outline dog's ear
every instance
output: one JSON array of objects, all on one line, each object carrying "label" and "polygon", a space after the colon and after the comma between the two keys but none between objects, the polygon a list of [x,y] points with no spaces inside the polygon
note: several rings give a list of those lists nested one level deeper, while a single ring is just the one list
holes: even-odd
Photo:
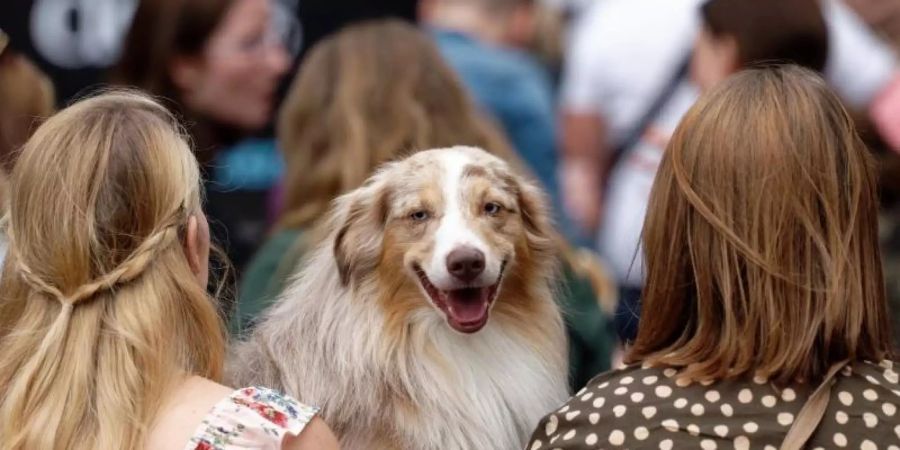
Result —
[{"label": "dog's ear", "polygon": [[384,230],[389,211],[389,193],[387,188],[377,182],[371,182],[358,189],[338,199],[333,224],[337,230],[333,245],[333,252],[342,284],[346,286],[351,282],[370,272],[377,267],[381,255]]},{"label": "dog's ear", "polygon": [[530,250],[539,253],[550,253],[554,251],[554,240],[556,232],[552,224],[546,196],[542,190],[530,182],[520,179],[516,181],[517,189],[517,200],[519,204],[520,212],[526,232],[526,236]]}]

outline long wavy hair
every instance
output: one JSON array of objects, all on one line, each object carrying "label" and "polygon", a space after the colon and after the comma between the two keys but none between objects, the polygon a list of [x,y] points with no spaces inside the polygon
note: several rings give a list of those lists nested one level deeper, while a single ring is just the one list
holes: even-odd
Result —
[{"label": "long wavy hair", "polygon": [[876,175],[873,161],[840,101],[814,72],[793,65],[755,69],[740,73],[700,99],[681,122],[667,148],[652,190],[643,236],[648,271],[638,337],[627,359],[683,368],[689,379],[717,379],[759,375],[780,383],[811,382],[822,377],[831,364],[844,360],[881,360],[891,356],[890,329],[878,242]]},{"label": "long wavy hair", "polygon": [[188,373],[219,380],[223,372],[224,332],[217,308],[192,272],[183,245],[188,217],[202,214],[200,178],[197,162],[175,119],[163,107],[143,95],[126,92],[109,92],[78,102],[45,121],[25,145],[12,173],[8,230],[10,249],[0,283],[0,446],[1,450],[143,448],[145,437],[166,393]]},{"label": "long wavy hair", "polygon": [[278,121],[278,137],[286,162],[285,191],[285,211],[278,225],[282,228],[301,228],[310,226],[325,214],[334,198],[361,185],[379,164],[405,156],[417,150],[464,145],[480,147],[522,167],[511,148],[493,123],[480,113],[429,37],[414,26],[396,19],[388,19],[363,23],[349,27],[317,44],[304,61],[284,103]]}]

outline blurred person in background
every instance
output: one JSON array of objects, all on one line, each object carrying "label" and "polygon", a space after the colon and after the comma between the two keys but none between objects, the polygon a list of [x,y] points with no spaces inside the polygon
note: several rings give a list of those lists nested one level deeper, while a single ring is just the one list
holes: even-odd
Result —
[{"label": "blurred person in background", "polygon": [[[594,233],[600,225],[609,173],[622,154],[640,138],[650,118],[669,95],[675,78],[686,69],[694,38],[700,30],[699,10],[702,0],[648,0],[630,1],[602,0],[588,7],[572,21],[561,90],[562,147],[560,180],[565,209],[584,233]],[[852,110],[864,111],[891,80],[897,67],[896,55],[840,0],[823,0],[821,4],[829,29],[829,57],[825,71],[826,78]]]},{"label": "blurred person in background", "polygon": [[561,214],[557,174],[557,136],[554,98],[551,80],[545,68],[525,51],[534,43],[537,24],[535,0],[421,0],[419,7],[421,22],[429,27],[443,56],[460,77],[478,105],[497,120],[519,155],[536,175],[548,193],[554,205],[557,221],[571,238],[565,218]]},{"label": "blurred person in background", "polygon": [[[266,227],[266,200],[270,189],[280,175],[280,164],[272,140],[241,140],[263,129],[270,123],[277,100],[277,89],[290,64],[290,56],[272,23],[272,3],[268,0],[141,0],[124,44],[120,61],[113,71],[112,78],[115,83],[138,87],[159,97],[181,116],[191,134],[207,180],[207,208],[211,219],[221,223],[224,229],[214,227],[214,233],[224,245],[236,268],[241,269],[263,237]],[[239,183],[240,177],[248,177],[256,179]]]},{"label": "blurred person in background", "polygon": [[900,48],[900,1],[896,0],[846,0],[846,3],[857,12],[864,21],[880,33],[896,48]]},{"label": "blurred person in background", "polygon": [[[360,186],[380,164],[403,157],[415,151],[458,145],[478,146],[500,156],[521,168],[522,164],[497,128],[478,110],[427,35],[411,25],[394,19],[353,25],[322,41],[313,48],[302,64],[279,114],[278,138],[286,163],[283,210],[272,234],[249,265],[241,285],[237,311],[231,322],[232,334],[241,335],[250,330],[262,311],[275,300],[297,269],[307,251],[318,241],[317,223],[324,217],[336,197]],[[563,306],[571,312],[567,317],[570,337],[573,385],[581,386],[593,375],[608,368],[611,336],[598,305],[598,292],[585,274],[575,272],[587,267],[572,253],[573,264],[564,266]]]},{"label": "blurred person in background", "polygon": [[[55,109],[55,96],[52,83],[32,62],[9,46],[9,37],[0,29],[0,216],[5,216],[8,193],[7,179],[13,168],[18,151],[41,121],[51,115]],[[5,233],[0,235],[0,266],[5,258],[7,244]]]},{"label": "blurred person in background", "polygon": [[7,174],[11,172],[15,159],[15,153],[41,121],[52,114],[55,109],[55,96],[52,83],[32,62],[9,46],[9,37],[0,29],[0,169]]},{"label": "blurred person in background", "polygon": [[[896,348],[900,348],[900,76],[895,75],[890,87],[880,94],[870,110],[874,127],[883,140],[869,139],[878,156],[881,170],[880,182],[881,194],[881,239],[888,298],[894,323],[894,343]],[[848,4],[855,9],[868,24],[883,35],[892,44],[894,51],[900,51],[900,0],[847,0]]]},{"label": "blurred person in background", "polygon": [[629,1],[603,0],[585,8],[572,22],[560,92],[561,148],[560,179],[565,210],[582,232],[591,235],[598,229],[603,203],[603,191],[608,173],[617,155],[639,138],[647,121],[673,93],[674,87],[682,79],[699,23],[696,11],[703,0],[647,0]]}]

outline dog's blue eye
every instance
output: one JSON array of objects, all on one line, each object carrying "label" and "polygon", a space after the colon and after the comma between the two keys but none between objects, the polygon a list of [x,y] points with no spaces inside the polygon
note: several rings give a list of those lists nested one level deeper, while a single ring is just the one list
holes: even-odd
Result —
[{"label": "dog's blue eye", "polygon": [[423,210],[419,210],[414,212],[410,214],[410,218],[415,221],[423,221],[428,219],[429,218],[429,214],[427,211]]},{"label": "dog's blue eye", "polygon": [[484,212],[489,215],[495,215],[499,213],[502,209],[501,205],[495,202],[489,202],[485,204],[484,208]]}]

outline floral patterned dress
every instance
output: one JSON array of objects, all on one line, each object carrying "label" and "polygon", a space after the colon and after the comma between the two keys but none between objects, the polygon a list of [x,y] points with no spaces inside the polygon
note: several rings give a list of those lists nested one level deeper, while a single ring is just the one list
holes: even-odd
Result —
[{"label": "floral patterned dress", "polygon": [[211,411],[201,423],[184,450],[218,450],[253,449],[280,450],[284,439],[289,435],[297,436],[318,412],[318,408],[304,405],[291,398],[270,389],[261,387],[248,387],[236,391],[215,405]]}]

